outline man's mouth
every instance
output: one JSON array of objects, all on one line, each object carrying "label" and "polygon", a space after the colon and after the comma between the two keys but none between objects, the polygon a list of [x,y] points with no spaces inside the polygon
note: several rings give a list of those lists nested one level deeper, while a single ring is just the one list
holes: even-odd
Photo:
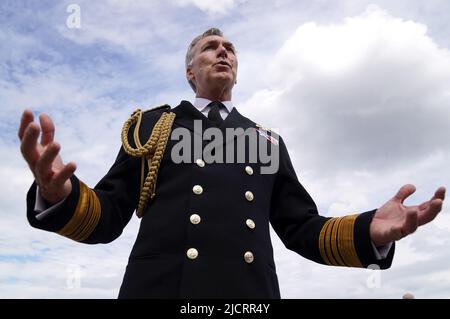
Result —
[{"label": "man's mouth", "polygon": [[230,63],[229,63],[225,61],[220,61],[215,64],[215,65],[228,66],[226,67],[232,68]]}]

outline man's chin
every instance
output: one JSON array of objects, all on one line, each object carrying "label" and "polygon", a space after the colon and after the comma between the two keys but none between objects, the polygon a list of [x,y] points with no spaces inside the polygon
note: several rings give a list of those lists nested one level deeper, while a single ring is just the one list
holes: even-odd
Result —
[{"label": "man's chin", "polygon": [[225,72],[219,72],[221,73],[216,73],[211,79],[211,81],[217,81],[222,83],[225,84],[229,82],[229,83],[233,83],[233,78],[229,73]]}]

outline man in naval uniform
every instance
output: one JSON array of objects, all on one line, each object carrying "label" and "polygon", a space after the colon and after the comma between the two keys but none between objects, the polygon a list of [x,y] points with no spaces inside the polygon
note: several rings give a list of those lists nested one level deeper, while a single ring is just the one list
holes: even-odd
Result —
[{"label": "man in naval uniform", "polygon": [[[194,102],[182,101],[175,109],[165,106],[146,112],[135,112],[122,131],[123,145],[112,167],[94,188],[90,188],[74,175],[76,167],[72,162],[64,164],[59,154],[60,146],[54,140],[54,126],[49,116],[41,113],[39,125],[33,122],[32,111],[26,110],[23,114],[19,130],[22,153],[36,179],[27,194],[27,217],[33,227],[57,233],[80,242],[90,244],[111,242],[119,236],[136,209],[142,219],[138,235],[132,250],[119,294],[119,298],[280,298],[280,294],[269,231],[269,222],[287,248],[315,262],[332,266],[365,267],[376,263],[382,270],[391,266],[394,252],[394,242],[412,233],[420,226],[433,220],[441,209],[445,191],[441,186],[430,200],[416,206],[404,206],[403,201],[416,190],[413,185],[403,185],[395,196],[378,209],[336,218],[327,218],[319,215],[315,203],[298,180],[284,141],[240,114],[232,102],[232,89],[236,82],[238,63],[233,44],[224,38],[221,31],[213,28],[193,40],[186,55],[186,77],[196,94]],[[279,154],[279,169],[270,174],[261,174],[262,162],[242,162],[209,162],[190,153],[190,161],[176,162],[172,153],[178,140],[169,134],[180,128],[192,133],[193,137],[209,128],[216,128],[223,132],[228,128],[252,130]],[[195,132],[195,123],[201,123],[201,132]]]}]

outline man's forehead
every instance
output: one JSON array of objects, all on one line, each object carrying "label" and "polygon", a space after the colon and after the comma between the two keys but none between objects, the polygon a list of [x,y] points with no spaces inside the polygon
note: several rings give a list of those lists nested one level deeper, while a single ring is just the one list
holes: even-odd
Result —
[{"label": "man's forehead", "polygon": [[200,40],[197,44],[199,46],[209,42],[214,42],[216,41],[221,42],[232,45],[234,44],[230,42],[230,41],[223,37],[218,35],[208,35]]}]

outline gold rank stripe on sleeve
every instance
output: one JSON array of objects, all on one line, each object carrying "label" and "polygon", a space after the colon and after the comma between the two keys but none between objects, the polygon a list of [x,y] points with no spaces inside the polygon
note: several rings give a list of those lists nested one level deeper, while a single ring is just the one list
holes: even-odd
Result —
[{"label": "gold rank stripe on sleeve", "polygon": [[354,227],[356,218],[360,215],[356,214],[337,218],[332,218],[327,221],[322,228],[319,237],[319,250],[323,260],[329,265],[339,266],[362,267],[362,265],[357,255],[354,242]]},{"label": "gold rank stripe on sleeve", "polygon": [[74,213],[70,221],[57,233],[63,236],[67,237],[76,241],[83,241],[89,237],[96,227],[100,219],[101,211],[101,206],[98,198],[94,191],[92,190],[80,181],[80,193],[78,202]]}]

